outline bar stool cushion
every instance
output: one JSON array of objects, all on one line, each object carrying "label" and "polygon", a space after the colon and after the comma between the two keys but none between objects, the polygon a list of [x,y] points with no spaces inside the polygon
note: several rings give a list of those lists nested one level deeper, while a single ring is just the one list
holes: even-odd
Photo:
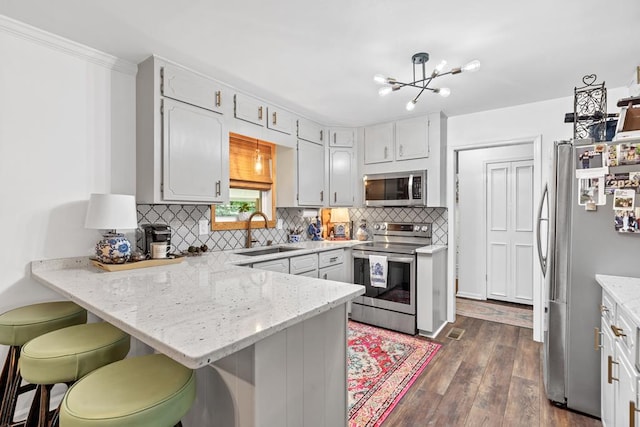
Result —
[{"label": "bar stool cushion", "polygon": [[90,372],[109,363],[123,359],[129,351],[130,345],[130,336],[107,322],[99,322],[73,326],[57,330],[40,336],[26,343],[22,348],[19,363],[23,378],[31,384],[52,384],[72,382],[81,378]]},{"label": "bar stool cushion", "polygon": [[87,314],[86,310],[71,302],[65,301],[55,302],[40,303],[17,308],[4,313],[0,315],[0,344],[11,346],[22,346],[28,341],[36,337],[54,330],[86,322]]},{"label": "bar stool cushion", "polygon": [[91,373],[73,385],[66,394],[61,405],[60,427],[153,427],[174,426],[189,410],[195,398],[196,389],[195,382],[195,372],[161,354],[154,354],[145,356],[130,358],[102,367]]}]

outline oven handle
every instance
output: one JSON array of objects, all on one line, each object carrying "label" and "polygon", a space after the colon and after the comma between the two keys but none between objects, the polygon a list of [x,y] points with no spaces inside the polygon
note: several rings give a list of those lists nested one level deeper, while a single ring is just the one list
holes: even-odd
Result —
[{"label": "oven handle", "polygon": [[415,262],[415,257],[403,257],[389,256],[384,253],[376,252],[352,252],[353,258],[368,259],[370,255],[374,255],[387,256],[387,260],[391,262],[411,263]]}]

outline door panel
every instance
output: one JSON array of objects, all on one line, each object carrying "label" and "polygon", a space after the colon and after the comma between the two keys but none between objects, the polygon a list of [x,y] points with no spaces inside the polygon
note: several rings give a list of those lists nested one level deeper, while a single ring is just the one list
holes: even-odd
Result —
[{"label": "door panel", "polygon": [[486,163],[487,225],[487,297],[495,299],[532,305],[533,301],[533,165],[531,160]]}]

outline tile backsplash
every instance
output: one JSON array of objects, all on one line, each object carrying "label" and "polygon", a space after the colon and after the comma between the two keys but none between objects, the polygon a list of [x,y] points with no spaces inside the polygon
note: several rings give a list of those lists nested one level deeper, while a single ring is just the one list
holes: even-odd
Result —
[{"label": "tile backsplash", "polygon": [[[211,231],[206,235],[198,236],[198,222],[203,219],[210,221],[210,207],[206,205],[156,205],[141,204],[137,206],[139,224],[156,223],[168,224],[172,230],[172,243],[178,250],[186,251],[190,245],[198,246],[205,244],[212,250],[224,250],[243,248],[246,240],[246,230]],[[368,225],[374,222],[431,222],[433,226],[432,232],[434,244],[447,244],[447,208],[350,208],[349,213],[355,229],[360,223],[362,219],[366,220]],[[302,208],[277,208],[276,213],[277,218],[283,221],[283,230],[261,228],[256,224],[251,235],[258,240],[257,246],[265,245],[268,239],[275,244],[287,242],[289,229],[300,228],[306,229],[310,220],[301,216]],[[310,240],[309,236],[304,232],[302,240]],[[138,248],[142,241],[138,237]]]}]

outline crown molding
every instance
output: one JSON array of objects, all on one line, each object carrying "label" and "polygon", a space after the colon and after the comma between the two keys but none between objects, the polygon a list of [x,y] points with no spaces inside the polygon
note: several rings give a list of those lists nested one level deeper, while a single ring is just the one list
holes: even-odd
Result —
[{"label": "crown molding", "polygon": [[0,31],[41,45],[76,57],[106,68],[112,70],[135,76],[137,72],[137,65],[128,61],[124,60],[79,43],[70,40],[5,16],[0,14]]}]

